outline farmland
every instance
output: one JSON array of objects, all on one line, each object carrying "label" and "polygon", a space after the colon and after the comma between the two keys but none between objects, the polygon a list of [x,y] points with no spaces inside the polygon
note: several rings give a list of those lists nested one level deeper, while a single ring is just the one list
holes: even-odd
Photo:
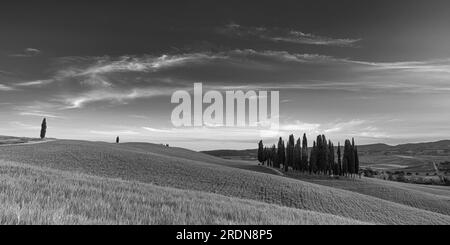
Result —
[{"label": "farmland", "polygon": [[[4,146],[0,148],[0,159],[4,161],[1,174],[1,189],[15,188],[15,193],[24,193],[14,197],[12,207],[18,203],[34,205],[29,193],[33,193],[29,181],[45,179],[48,186],[47,194],[72,192],[77,194],[71,202],[85,198],[109,205],[118,195],[124,203],[130,198],[134,204],[113,202],[117,209],[126,209],[129,215],[113,218],[102,212],[100,208],[91,215],[62,223],[173,223],[177,224],[230,223],[248,224],[263,223],[322,223],[345,223],[360,222],[378,224],[450,224],[449,207],[447,189],[437,190],[432,194],[424,190],[408,190],[408,187],[397,187],[396,191],[386,191],[390,187],[366,182],[362,183],[354,182],[353,187],[347,182],[333,182],[321,183],[315,180],[298,179],[288,176],[281,176],[276,172],[250,162],[227,160],[184,149],[141,143],[113,144],[98,142],[59,140],[41,144]],[[152,206],[135,200],[151,200],[160,198],[160,194],[170,199],[162,201],[174,204],[173,208],[166,210],[176,219],[166,220],[150,219],[152,210],[163,210],[163,206]],[[242,214],[256,205],[261,210],[273,209],[272,216],[267,218],[257,217],[267,212],[249,213],[250,218]],[[203,205],[212,207],[207,217],[197,219],[184,217],[191,212],[195,213],[204,209]],[[146,209],[149,216],[143,220],[131,213],[137,209]],[[57,208],[49,207],[38,212],[44,212],[41,223],[46,223],[50,214]],[[63,208],[59,207],[63,214],[71,214],[61,199]],[[195,211],[188,211],[199,202],[203,202]],[[91,203],[86,209],[95,208],[97,204]],[[288,210],[285,217],[278,210]],[[216,210],[229,210],[230,213],[221,213]],[[401,191],[405,192],[404,196],[396,197]],[[12,216],[2,221],[12,220]],[[319,216],[315,219],[309,216]]]},{"label": "farmland", "polygon": [[150,224],[162,224],[166,225],[177,224],[272,224],[366,224],[357,221],[336,216],[301,210],[217,195],[191,191],[182,191],[177,189],[158,187],[154,185],[91,176],[43,168],[38,168],[17,163],[0,161],[0,172],[2,176],[0,183],[0,201],[2,205],[0,209],[0,224]]}]

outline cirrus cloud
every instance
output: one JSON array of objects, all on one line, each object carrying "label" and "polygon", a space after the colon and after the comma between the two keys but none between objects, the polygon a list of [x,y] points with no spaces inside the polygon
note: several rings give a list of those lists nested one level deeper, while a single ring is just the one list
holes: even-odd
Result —
[{"label": "cirrus cloud", "polygon": [[252,27],[248,26],[244,26],[237,24],[229,24],[223,27],[218,28],[218,33],[232,37],[242,38],[247,39],[257,39],[275,42],[282,42],[299,44],[316,45],[326,46],[349,47],[356,47],[358,42],[362,39],[340,38],[334,38],[307,33],[296,30],[292,30],[281,28]]}]

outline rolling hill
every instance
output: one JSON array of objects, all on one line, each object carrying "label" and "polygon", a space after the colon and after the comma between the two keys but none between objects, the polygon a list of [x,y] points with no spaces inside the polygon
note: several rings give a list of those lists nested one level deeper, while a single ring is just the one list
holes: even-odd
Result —
[{"label": "rolling hill", "polygon": [[86,175],[10,162],[0,161],[1,180],[0,185],[0,224],[39,224],[43,225],[56,224],[141,224],[145,225],[158,224],[168,225],[213,224],[273,224],[367,224],[359,221],[344,218],[337,216],[267,204],[263,203],[201,192],[183,190],[135,182]]},{"label": "rolling hill", "polygon": [[[0,147],[0,159],[29,166],[39,170],[44,168],[63,172],[69,175],[78,174],[116,180],[161,187],[189,191],[193,191],[199,195],[217,195],[224,198],[233,198],[248,202],[253,202],[327,215],[337,216],[349,220],[379,224],[450,224],[450,218],[447,214],[448,204],[439,203],[438,208],[444,210],[441,213],[423,209],[418,205],[408,205],[390,200],[352,191],[317,184],[267,173],[258,170],[265,167],[256,166],[245,168],[251,163],[242,161],[231,161],[184,149],[167,147],[159,145],[140,143],[113,144],[98,142],[59,140],[41,144],[4,146]],[[250,220],[242,223],[253,224]],[[439,205],[447,205],[442,209]],[[177,210],[182,213],[186,210]]]}]

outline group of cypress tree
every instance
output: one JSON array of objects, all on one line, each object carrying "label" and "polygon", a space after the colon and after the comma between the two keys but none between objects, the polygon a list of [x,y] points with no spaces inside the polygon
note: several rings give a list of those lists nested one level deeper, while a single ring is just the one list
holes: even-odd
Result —
[{"label": "group of cypress tree", "polygon": [[325,135],[319,135],[310,150],[308,150],[308,143],[306,134],[303,134],[303,138],[295,140],[294,134],[289,136],[287,143],[280,136],[277,146],[275,144],[270,147],[265,147],[262,140],[258,143],[258,161],[264,165],[276,168],[283,168],[285,172],[291,170],[297,171],[326,175],[353,176],[359,173],[359,159],[357,149],[353,139],[345,141],[344,147],[342,155],[340,143],[336,149],[332,142],[326,139]]}]

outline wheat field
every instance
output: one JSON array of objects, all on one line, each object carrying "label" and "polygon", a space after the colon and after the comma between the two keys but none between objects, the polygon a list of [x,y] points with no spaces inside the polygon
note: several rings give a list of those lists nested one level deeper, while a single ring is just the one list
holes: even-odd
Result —
[{"label": "wheat field", "polygon": [[283,207],[252,201],[193,191],[188,191],[142,183],[97,177],[29,166],[17,163],[0,161],[0,171],[1,175],[0,184],[0,224],[40,224],[44,225],[59,224],[138,224],[148,225],[157,224],[161,225],[186,224],[225,224],[229,225],[246,224],[276,225],[281,224],[329,224],[340,225],[369,224],[332,215],[297,209]]},{"label": "wheat field", "polygon": [[[1,193],[14,190],[10,193],[18,193],[11,199],[3,195],[2,202],[6,208],[1,215],[2,223],[13,223],[18,204],[21,209],[31,203],[35,203],[21,215],[20,223],[57,223],[160,224],[326,224],[348,224],[354,222],[377,224],[450,224],[450,217],[447,213],[449,203],[444,201],[435,204],[434,199],[428,199],[427,195],[419,196],[420,205],[402,202],[397,198],[388,198],[390,194],[379,195],[362,190],[368,186],[354,182],[354,190],[337,185],[332,187],[265,172],[254,166],[250,168],[250,163],[225,160],[188,150],[149,144],[113,144],[98,142],[60,140],[41,144],[8,146],[0,147],[0,157],[3,161],[1,176]],[[159,200],[161,205],[166,202],[173,205],[166,205],[172,218],[160,218],[153,212],[161,212],[162,207],[151,209],[152,200]],[[79,204],[61,209],[51,204],[61,202],[63,206],[67,199]],[[34,196],[49,201],[36,204],[33,200]],[[54,220],[60,212],[63,221]],[[204,217],[194,214],[203,213],[208,213]],[[147,213],[146,219],[138,213]],[[108,212],[101,211],[107,207]],[[35,209],[36,205],[43,209]]]}]

